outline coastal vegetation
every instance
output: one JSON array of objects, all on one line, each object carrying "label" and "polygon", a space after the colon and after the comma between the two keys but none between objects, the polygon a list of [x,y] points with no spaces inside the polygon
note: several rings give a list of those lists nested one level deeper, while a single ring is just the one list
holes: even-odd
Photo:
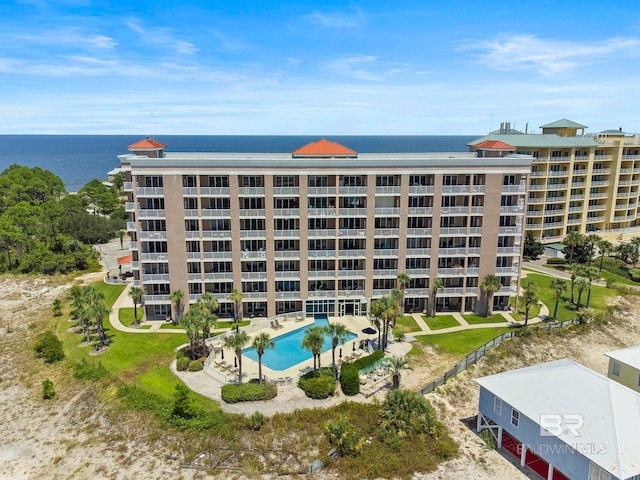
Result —
[{"label": "coastal vegetation", "polygon": [[123,208],[119,208],[118,190],[104,186],[100,181],[94,181],[102,186],[93,185],[77,195],[68,195],[61,179],[51,172],[37,167],[31,168],[12,164],[0,174],[0,272],[37,273],[47,274],[64,273],[97,267],[98,254],[91,245],[108,241],[124,228],[126,216]]}]

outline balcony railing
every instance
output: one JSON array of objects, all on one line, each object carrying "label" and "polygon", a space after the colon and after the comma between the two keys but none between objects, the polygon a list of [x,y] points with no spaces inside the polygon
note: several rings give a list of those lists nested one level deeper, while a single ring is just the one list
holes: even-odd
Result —
[{"label": "balcony railing", "polygon": [[367,216],[367,210],[368,209],[364,208],[339,207],[339,214],[341,217],[358,216],[358,217]]},{"label": "balcony railing", "polygon": [[152,197],[157,196],[159,197],[164,196],[164,191],[163,187],[136,187],[136,195],[139,197]]},{"label": "balcony railing", "polygon": [[276,280],[293,279],[300,279],[300,271],[275,271],[274,275]]},{"label": "balcony railing", "polygon": [[336,254],[335,250],[309,250],[308,253],[309,258],[335,258]]},{"label": "balcony railing", "polygon": [[316,279],[320,278],[324,279],[333,278],[335,277],[335,269],[331,269],[329,270],[318,270],[308,271],[307,275],[309,279]]},{"label": "balcony railing", "polygon": [[307,215],[310,217],[336,216],[336,209],[334,208],[318,208],[310,206],[307,211]]},{"label": "balcony railing", "polygon": [[331,186],[329,187],[309,187],[308,190],[308,196],[320,196],[335,195],[336,193],[336,188],[335,186]]},{"label": "balcony railing", "polygon": [[200,187],[200,195],[205,196],[230,196],[230,187]]},{"label": "balcony railing", "polygon": [[155,261],[153,262],[160,261],[168,261],[168,254],[166,253],[141,253],[140,256],[141,261]]},{"label": "balcony railing", "polygon": [[167,232],[163,231],[159,232],[155,231],[141,231],[139,234],[139,238],[142,240],[166,240],[167,238]]},{"label": "balcony railing", "polygon": [[239,195],[244,196],[261,196],[265,195],[265,188],[263,187],[239,187],[238,192],[239,190]]},{"label": "balcony railing", "polygon": [[138,219],[150,219],[165,218],[165,209],[138,209]]},{"label": "balcony railing", "polygon": [[411,277],[420,277],[429,276],[431,272],[432,271],[428,268],[408,268],[407,270],[406,268],[406,273]]},{"label": "balcony railing", "polygon": [[400,213],[400,209],[395,207],[376,207],[374,212],[376,216],[398,216]]},{"label": "balcony railing", "polygon": [[384,249],[375,249],[374,252],[374,257],[397,257],[398,253],[398,249],[386,249],[382,248]]},{"label": "balcony railing", "polygon": [[289,218],[294,217],[298,217],[300,216],[299,209],[297,208],[289,208],[285,209],[274,209],[273,212],[273,216],[276,217],[285,217]]},{"label": "balcony railing", "polygon": [[201,218],[218,218],[222,217],[231,218],[231,209],[222,209],[206,208],[201,209]]},{"label": "balcony railing", "polygon": [[338,192],[339,196],[350,195],[367,195],[367,186],[340,186]]},{"label": "balcony railing", "polygon": [[405,291],[405,297],[419,297],[428,296],[429,294],[429,289],[427,288],[407,288]]},{"label": "balcony railing", "polygon": [[170,278],[169,274],[143,274],[143,278],[146,284],[147,283],[168,283],[170,279]]},{"label": "balcony railing", "polygon": [[340,278],[361,277],[365,277],[367,271],[363,270],[338,270],[338,277]]},{"label": "balcony railing", "polygon": [[241,272],[241,276],[242,280],[254,280],[258,281],[263,280],[267,280],[267,272]]},{"label": "balcony railing", "polygon": [[339,236],[344,237],[365,237],[366,235],[366,229],[339,229]]},{"label": "balcony railing", "polygon": [[409,193],[412,194],[433,194],[434,192],[434,186],[432,185],[413,185],[409,186]]},{"label": "balcony railing", "polygon": [[206,260],[217,259],[215,260],[224,259],[231,259],[232,257],[232,252],[224,251],[218,251],[220,252],[212,251],[204,251],[206,252],[202,252],[202,258]]},{"label": "balcony railing", "polygon": [[275,230],[274,233],[274,237],[277,238],[299,238],[300,236],[300,231],[298,230]]},{"label": "balcony railing", "polygon": [[[201,238],[206,240],[211,239],[232,239],[232,232],[229,230],[204,230],[201,232],[186,232],[196,234],[201,233]],[[196,235],[194,238],[198,238]]]},{"label": "balcony railing", "polygon": [[375,194],[380,195],[394,195],[392,194],[399,195],[401,192],[401,186],[376,186],[375,190]]},{"label": "balcony railing", "polygon": [[279,259],[300,258],[300,251],[298,250],[287,250],[285,251],[274,251],[274,257],[276,260]]},{"label": "balcony railing", "polygon": [[399,236],[399,229],[397,228],[377,228],[379,229],[374,229],[374,236],[378,237],[382,237]]},{"label": "balcony railing", "polygon": [[264,230],[240,230],[240,237],[241,239],[250,238],[266,238],[266,231]]},{"label": "balcony railing", "polygon": [[336,235],[336,230],[334,229],[309,229],[308,232],[308,237],[311,238],[318,238],[335,237]]},{"label": "balcony railing", "polygon": [[432,234],[432,228],[408,228],[407,231],[407,235],[417,236],[424,237],[430,237]]},{"label": "balcony railing", "polygon": [[366,250],[360,249],[354,249],[352,250],[346,249],[342,250],[339,250],[338,255],[339,258],[366,258]]},{"label": "balcony railing", "polygon": [[273,187],[273,194],[276,196],[299,196],[299,187]]},{"label": "balcony railing", "polygon": [[427,257],[431,255],[431,248],[418,248],[414,249],[407,249],[406,252],[406,256],[409,257]]}]

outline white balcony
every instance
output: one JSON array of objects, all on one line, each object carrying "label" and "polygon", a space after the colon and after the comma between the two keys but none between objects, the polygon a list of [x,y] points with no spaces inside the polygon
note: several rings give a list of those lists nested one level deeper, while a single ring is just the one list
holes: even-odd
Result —
[{"label": "white balcony", "polygon": [[401,193],[401,186],[397,185],[399,186],[376,186],[375,189],[375,194],[378,195],[400,195]]},{"label": "white balcony", "polygon": [[443,288],[437,291],[437,297],[443,297],[451,295],[456,295],[456,296],[465,294],[464,293],[464,287],[451,287],[447,288]]},{"label": "white balcony", "polygon": [[336,270],[333,269],[329,270],[320,270],[308,271],[307,277],[310,279],[331,279],[335,277],[335,271]]},{"label": "white balcony", "polygon": [[501,192],[504,193],[517,193],[524,194],[526,191],[526,185],[522,184],[524,185],[502,185]]},{"label": "white balcony", "polygon": [[418,248],[414,249],[407,249],[406,252],[406,256],[409,257],[429,257],[431,254],[431,248]]},{"label": "white balcony", "polygon": [[335,294],[333,289],[331,290],[309,291],[308,294],[308,298],[333,298]]},{"label": "white balcony", "polygon": [[336,235],[336,230],[334,229],[323,230],[319,229],[311,229],[309,230],[308,231],[308,237],[311,238],[320,238],[335,237]]},{"label": "white balcony", "polygon": [[239,217],[242,218],[246,218],[265,217],[265,209],[240,209],[239,212]]},{"label": "white balcony", "polygon": [[137,197],[160,197],[164,196],[164,191],[163,187],[136,187],[136,193]]},{"label": "white balcony", "polygon": [[170,278],[169,274],[148,274],[142,273],[142,277],[145,283],[169,283]]},{"label": "white balcony", "polygon": [[413,185],[409,186],[409,193],[412,194],[433,194],[434,192],[434,186],[432,185]]},{"label": "white balcony", "polygon": [[274,237],[277,238],[299,238],[300,236],[300,231],[298,230],[275,230],[274,233]]},{"label": "white balcony", "polygon": [[126,192],[133,192],[133,182],[123,182],[123,191]]},{"label": "white balcony", "polygon": [[467,227],[443,227],[441,228],[440,229],[440,236],[447,235],[466,235],[467,233]]},{"label": "white balcony", "polygon": [[342,196],[351,195],[355,195],[366,196],[368,187],[366,186],[340,186],[338,191],[338,195]]},{"label": "white balcony", "polygon": [[256,301],[258,300],[262,300],[266,301],[267,299],[267,293],[265,292],[243,292],[243,299],[246,300],[252,300]]},{"label": "white balcony", "polygon": [[464,267],[460,267],[458,268],[438,268],[437,272],[439,277],[441,275],[444,276],[465,276],[466,274]]},{"label": "white balcony", "polygon": [[298,279],[299,281],[300,277],[300,272],[298,271],[275,271],[274,275],[276,280]]},{"label": "white balcony", "polygon": [[521,233],[521,229],[517,227],[513,226],[500,226],[502,227],[498,227],[498,234],[501,235],[512,235],[519,234]]},{"label": "white balcony", "polygon": [[501,206],[500,209],[500,213],[503,214],[520,214],[524,213],[523,208],[522,206],[516,206]]},{"label": "white balcony", "polygon": [[275,297],[276,295],[276,300],[286,300],[284,299],[293,300],[291,299],[296,300],[301,298],[301,294],[300,291],[292,291],[286,292],[282,291],[284,292],[276,292]]},{"label": "white balcony", "polygon": [[366,250],[360,249],[348,250],[344,249],[346,250],[339,250],[338,255],[339,258],[366,258]]},{"label": "white balcony", "polygon": [[284,251],[273,251],[275,260],[282,259],[300,258],[300,251],[298,250],[288,250]]},{"label": "white balcony", "polygon": [[338,270],[338,277],[341,278],[353,278],[355,277],[360,278],[364,278],[366,274],[366,270]]},{"label": "white balcony", "polygon": [[365,208],[356,208],[344,207],[340,207],[339,210],[339,215],[342,217],[360,217],[367,216],[367,209]]},{"label": "white balcony", "polygon": [[230,195],[230,191],[229,187],[200,187],[200,195],[203,196],[225,196],[225,197]]},{"label": "white balcony", "polygon": [[392,290],[393,289],[375,289],[374,288],[372,297],[377,298],[379,298],[383,296],[387,296],[391,294]]},{"label": "white balcony", "polygon": [[196,196],[198,195],[197,188],[195,187],[183,187],[183,196]]},{"label": "white balcony", "polygon": [[207,208],[203,208],[200,213],[200,214],[203,219],[210,218],[231,218],[231,209],[221,209]]},{"label": "white balcony", "polygon": [[[205,240],[218,239],[232,239],[232,232],[229,230],[204,230],[200,232],[186,232],[188,233],[192,233],[196,234],[200,233],[201,238]],[[198,238],[197,236],[192,238]],[[189,236],[186,237],[189,238]]]},{"label": "white balcony", "polygon": [[519,271],[517,266],[510,266],[506,267],[496,267],[496,275],[518,275]]},{"label": "white balcony", "polygon": [[335,258],[336,254],[335,250],[309,250],[308,253],[309,258],[321,258],[319,259],[328,258]]},{"label": "white balcony", "polygon": [[151,261],[155,262],[160,261],[168,261],[168,257],[167,253],[141,253],[140,256],[141,261],[145,262],[146,261]]},{"label": "white balcony", "polygon": [[405,297],[427,297],[429,294],[429,289],[427,288],[407,288],[405,291]]},{"label": "white balcony", "polygon": [[376,207],[374,211],[376,216],[396,216],[400,215],[400,208],[392,207]]},{"label": "white balcony", "polygon": [[432,234],[432,229],[430,228],[408,228],[407,231],[407,235],[423,237],[430,237]]},{"label": "white balcony", "polygon": [[138,219],[160,219],[165,218],[165,209],[138,209]]},{"label": "white balcony", "polygon": [[142,240],[166,240],[167,238],[167,232],[165,231],[141,231],[139,234],[139,238]]},{"label": "white balcony", "polygon": [[377,237],[389,237],[393,236],[394,237],[399,236],[400,229],[396,228],[377,228],[379,229],[374,229],[374,236]]},{"label": "white balcony", "polygon": [[408,213],[410,216],[415,215],[423,216],[424,215],[432,215],[433,213],[433,207],[409,207],[408,209]]},{"label": "white balcony", "polygon": [[129,243],[129,249],[132,251],[137,251],[138,249],[138,243],[134,241],[130,242]]},{"label": "white balcony", "polygon": [[431,270],[427,268],[409,268],[411,269],[406,269],[406,273],[411,277],[421,277],[430,276]]},{"label": "white balcony", "polygon": [[134,222],[126,222],[126,227],[128,232],[135,232],[136,230],[136,223]]},{"label": "white balcony", "polygon": [[144,297],[144,301],[145,305],[162,304],[166,304],[171,303],[169,299],[170,295],[151,295],[145,294]]},{"label": "white balcony", "polygon": [[241,277],[243,281],[254,280],[258,281],[263,280],[267,280],[267,272],[241,272]]},{"label": "white balcony", "polygon": [[324,196],[335,195],[336,193],[336,189],[335,185],[330,187],[310,187],[309,186],[307,195],[310,196]]},{"label": "white balcony", "polygon": [[298,217],[300,216],[299,209],[297,208],[289,208],[287,209],[274,209],[273,212],[273,216],[276,217],[284,217],[289,218]]},{"label": "white balcony", "polygon": [[439,256],[466,255],[467,251],[466,247],[440,247],[439,250]]},{"label": "white balcony", "polygon": [[223,251],[219,252],[211,251],[204,251],[206,252],[202,252],[202,258],[206,260],[232,259],[232,252]]},{"label": "white balcony", "polygon": [[239,187],[238,191],[240,196],[264,196],[265,194],[265,188],[263,187]]},{"label": "white balcony", "polygon": [[241,239],[252,238],[265,238],[266,240],[266,231],[264,230],[240,230],[240,237]]},{"label": "white balcony", "polygon": [[242,250],[241,253],[241,259],[244,260],[255,260],[266,259],[266,251],[264,250],[253,251],[249,250]]},{"label": "white balcony", "polygon": [[380,249],[375,249],[374,252],[374,257],[380,257],[384,258],[389,257],[397,257],[398,255],[398,250],[396,249],[389,249],[384,248]]},{"label": "white balcony", "polygon": [[128,212],[134,212],[135,210],[135,203],[133,202],[125,202],[125,211]]},{"label": "white balcony", "polygon": [[310,206],[307,211],[307,215],[310,217],[328,217],[326,216],[335,217],[336,215],[336,208],[318,208]]},{"label": "white balcony", "polygon": [[374,278],[394,278],[394,280],[397,276],[397,268],[395,269],[375,269],[373,270],[373,274]]},{"label": "white balcony", "polygon": [[591,173],[594,174],[609,174],[610,172],[610,168],[596,168],[598,169],[593,169]]},{"label": "white balcony", "polygon": [[273,195],[276,196],[299,196],[299,187],[273,187]]},{"label": "white balcony", "polygon": [[342,237],[366,237],[366,229],[339,229],[339,236]]}]

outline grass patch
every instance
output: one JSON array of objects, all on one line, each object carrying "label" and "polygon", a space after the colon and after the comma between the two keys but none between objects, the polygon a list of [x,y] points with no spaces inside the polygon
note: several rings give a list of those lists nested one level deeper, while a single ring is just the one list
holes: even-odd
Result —
[{"label": "grass patch", "polygon": [[[537,285],[539,298],[549,309],[549,315],[552,317],[556,299],[555,292],[549,285],[553,277],[540,274],[528,273],[526,278],[530,279]],[[589,306],[597,312],[606,310],[607,306],[605,299],[606,297],[619,294],[616,291],[595,285],[591,286],[591,297]],[[558,305],[557,320],[562,321],[575,318],[575,305],[571,304],[570,280],[566,280],[567,284],[567,290],[562,296]],[[586,303],[588,292],[584,291],[581,300],[582,306]],[[574,294],[574,300],[577,301],[577,289]],[[533,307],[529,319],[534,317]],[[524,315],[521,319],[524,320]]]},{"label": "grass patch", "polygon": [[402,331],[406,333],[421,331],[421,329],[418,325],[414,317],[410,316],[405,316],[396,320],[396,325],[393,329],[393,334]]},{"label": "grass patch", "polygon": [[440,352],[452,354],[462,357],[468,354],[498,336],[505,332],[510,331],[510,329],[505,327],[496,327],[498,328],[475,329],[441,334],[417,336],[416,340],[426,345],[432,345]]},{"label": "grass patch", "polygon": [[184,326],[180,325],[181,324],[175,325],[170,322],[164,322],[160,325],[160,329],[179,329],[184,330]]},{"label": "grass patch", "polygon": [[438,315],[434,317],[426,316],[421,316],[425,321],[431,330],[437,330],[459,326],[460,326],[459,322],[451,315]]},{"label": "grass patch", "polygon": [[508,322],[503,315],[499,314],[494,314],[488,317],[471,314],[463,314],[463,318],[471,325],[490,323],[499,323]]},{"label": "grass patch", "polygon": [[[216,328],[233,328],[237,327],[235,322],[227,321],[220,321],[216,322]],[[250,320],[244,320],[240,322],[240,327],[242,327],[250,324]]]}]

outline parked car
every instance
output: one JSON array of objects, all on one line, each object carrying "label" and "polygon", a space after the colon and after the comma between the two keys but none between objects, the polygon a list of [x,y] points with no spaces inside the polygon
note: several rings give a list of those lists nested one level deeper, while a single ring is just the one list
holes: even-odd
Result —
[{"label": "parked car", "polygon": [[120,279],[125,280],[126,278],[133,277],[133,273],[129,271],[127,272],[122,273],[118,276],[120,276]]}]

